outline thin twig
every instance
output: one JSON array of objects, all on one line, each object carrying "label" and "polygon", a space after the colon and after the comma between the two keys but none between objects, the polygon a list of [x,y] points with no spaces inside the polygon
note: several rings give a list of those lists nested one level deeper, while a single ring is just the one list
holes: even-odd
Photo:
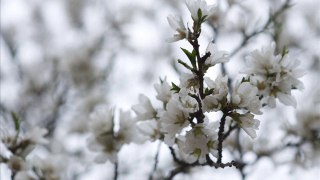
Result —
[{"label": "thin twig", "polygon": [[235,130],[238,126],[238,124],[236,124],[232,126],[231,124],[227,132],[224,134],[223,139],[224,141],[231,133],[231,131],[232,133],[234,129]]},{"label": "thin twig", "polygon": [[239,159],[238,161],[240,162],[238,170],[240,172],[242,180],[245,180],[246,176],[246,174],[244,172],[244,168],[246,165],[243,161],[243,156],[242,147],[240,141],[240,128],[238,128],[236,132],[237,132],[236,137],[236,141],[237,149],[239,153]]},{"label": "thin twig", "polygon": [[154,160],[154,164],[153,169],[149,176],[149,180],[152,180],[153,178],[153,176],[156,171],[158,164],[159,160],[159,156],[161,145],[161,141],[159,141],[156,153]]},{"label": "thin twig", "polygon": [[117,180],[118,178],[118,161],[114,163],[114,180]]},{"label": "thin twig", "polygon": [[272,15],[271,14],[268,20],[263,27],[259,30],[257,30],[248,35],[243,32],[244,37],[242,41],[238,47],[233,50],[230,54],[230,57],[234,56],[236,54],[247,44],[250,39],[263,32],[268,28],[271,23],[287,9],[291,6],[290,5],[291,0],[286,0],[286,1],[281,7],[281,8]]}]

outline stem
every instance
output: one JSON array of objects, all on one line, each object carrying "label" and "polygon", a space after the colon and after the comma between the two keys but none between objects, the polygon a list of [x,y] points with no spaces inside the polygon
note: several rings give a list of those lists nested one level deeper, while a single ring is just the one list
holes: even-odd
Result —
[{"label": "stem", "polygon": [[238,126],[238,124],[234,124],[236,125],[231,126],[233,125],[230,125],[228,131],[224,134],[223,139],[225,140],[231,133],[231,131],[232,133],[234,129],[235,130]]},{"label": "stem", "polygon": [[243,161],[243,156],[242,147],[240,141],[240,128],[238,128],[236,132],[237,133],[236,136],[236,143],[237,149],[239,153],[239,159],[240,165],[238,169],[239,173],[240,173],[241,177],[242,180],[245,180],[246,176],[246,174],[244,172],[244,168],[246,165]]},{"label": "stem", "polygon": [[187,170],[187,168],[183,166],[179,166],[181,167],[178,167],[170,172],[170,173],[169,177],[165,178],[165,180],[171,180],[178,174],[182,172],[188,171]]},{"label": "stem", "polygon": [[225,111],[220,121],[220,124],[218,134],[218,155],[217,164],[220,164],[222,161],[222,149],[224,137],[224,128],[227,114]]},{"label": "stem", "polygon": [[199,46],[200,46],[198,42],[198,36],[194,36],[197,37],[193,40],[195,41],[189,41],[190,43],[193,47],[196,53],[197,62],[198,68],[195,72],[199,81],[199,94],[200,98],[197,96],[193,96],[197,101],[199,108],[200,109],[196,112],[194,114],[197,120],[197,123],[203,123],[204,121],[204,116],[205,118],[202,108],[202,102],[201,100],[205,98],[204,89],[204,77],[203,66],[205,62],[206,59],[211,55],[210,52],[207,52],[202,58],[200,55]]},{"label": "stem", "polygon": [[153,178],[153,176],[156,171],[158,165],[159,159],[159,154],[161,146],[161,140],[158,144],[157,150],[156,153],[154,160],[154,164],[153,169],[149,176],[149,180],[152,180]]},{"label": "stem", "polygon": [[119,161],[115,162],[114,167],[114,180],[117,180],[118,178],[118,162]]}]

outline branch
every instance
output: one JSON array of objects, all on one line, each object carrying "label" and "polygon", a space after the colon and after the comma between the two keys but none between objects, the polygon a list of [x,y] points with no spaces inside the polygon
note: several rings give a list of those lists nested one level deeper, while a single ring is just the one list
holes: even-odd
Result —
[{"label": "branch", "polygon": [[237,129],[236,139],[236,143],[237,149],[239,153],[239,160],[238,160],[240,163],[240,165],[238,169],[241,175],[242,180],[245,180],[246,176],[246,174],[244,172],[244,168],[246,165],[243,161],[243,154],[241,145],[240,140],[240,128]]},{"label": "branch", "polygon": [[115,162],[114,167],[114,180],[117,180],[118,178],[118,162],[119,161]]},{"label": "branch", "polygon": [[220,124],[218,134],[218,153],[217,164],[220,164],[222,161],[222,149],[224,138],[224,128],[227,114],[225,111],[220,121]]},{"label": "branch", "polygon": [[233,133],[233,129],[234,131],[237,127],[238,129],[238,124],[236,124],[233,126],[230,125],[228,131],[224,134],[223,139],[224,141],[231,133],[232,131]]},{"label": "branch", "polygon": [[170,172],[169,176],[166,178],[164,179],[167,180],[171,180],[178,174],[182,172],[186,172],[188,169],[189,168],[182,166],[180,166]]},{"label": "branch", "polygon": [[152,180],[153,178],[153,176],[156,171],[158,165],[159,159],[159,154],[161,146],[161,140],[158,144],[157,150],[156,153],[154,160],[154,164],[153,169],[149,176],[149,180]]},{"label": "branch", "polygon": [[281,7],[281,8],[272,15],[271,14],[268,20],[264,26],[259,30],[257,30],[248,35],[243,32],[244,37],[240,45],[231,52],[230,57],[234,56],[237,53],[247,44],[250,39],[261,33],[265,31],[273,21],[281,15],[284,11],[290,7],[290,1],[292,0],[286,0],[286,1]]}]

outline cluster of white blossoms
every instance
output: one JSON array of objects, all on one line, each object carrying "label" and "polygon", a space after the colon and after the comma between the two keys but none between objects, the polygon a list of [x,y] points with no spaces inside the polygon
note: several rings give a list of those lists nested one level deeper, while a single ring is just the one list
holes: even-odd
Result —
[{"label": "cluster of white blossoms", "polygon": [[0,163],[6,163],[9,169],[15,174],[14,178],[15,180],[30,179],[37,179],[43,176],[36,175],[34,171],[37,167],[36,165],[28,163],[27,160],[37,145],[43,145],[48,143],[48,140],[43,137],[48,133],[47,129],[38,127],[37,126],[31,129],[27,129],[27,131],[22,131],[20,125],[20,121],[17,116],[13,112],[12,116],[15,122],[15,128],[8,127],[1,119],[0,126],[1,133],[0,134],[0,144],[1,148],[0,157]]},{"label": "cluster of white blossoms", "polygon": [[259,92],[259,96],[262,102],[262,103],[266,104],[271,107],[276,107],[276,98],[278,98],[282,103],[286,105],[290,105],[296,107],[297,105],[295,98],[291,94],[291,89],[297,89],[302,90],[304,86],[302,82],[297,79],[301,77],[305,74],[303,70],[298,68],[300,63],[297,59],[290,58],[285,49],[282,54],[275,55],[275,43],[272,43],[271,46],[262,48],[260,51],[256,50],[251,53],[248,57],[248,64],[249,68],[245,71],[249,76],[252,83],[258,88]]},{"label": "cluster of white blossoms", "polygon": [[[90,148],[103,153],[96,159],[102,163],[107,159],[115,162],[117,153],[123,143],[128,143],[129,137],[138,136],[133,133],[139,133],[146,140],[154,141],[158,140],[162,141],[170,147],[176,149],[182,158],[188,162],[206,163],[213,156],[217,158],[217,164],[221,163],[222,153],[222,143],[233,129],[230,127],[225,131],[225,121],[229,118],[236,128],[241,128],[252,138],[256,138],[260,123],[254,116],[263,114],[261,109],[266,102],[270,106],[274,106],[275,98],[279,98],[282,103],[289,105],[296,105],[290,91],[296,88],[300,89],[304,86],[297,78],[304,74],[298,68],[298,61],[290,59],[286,53],[279,55],[274,55],[274,43],[269,48],[252,52],[249,57],[249,68],[246,72],[248,76],[237,82],[233,87],[229,87],[227,76],[217,76],[214,80],[206,74],[207,70],[212,67],[229,61],[228,52],[219,50],[216,45],[210,41],[203,56],[200,52],[198,39],[201,33],[201,24],[206,21],[207,17],[213,14],[214,7],[209,5],[203,0],[192,1],[188,0],[186,4],[191,14],[193,22],[192,28],[184,25],[181,17],[168,16],[168,23],[176,32],[170,42],[186,39],[193,47],[192,51],[181,48],[188,58],[189,64],[178,59],[179,63],[189,70],[181,75],[179,85],[168,83],[166,79],[160,81],[155,87],[157,93],[156,98],[162,103],[162,107],[154,107],[149,98],[141,94],[139,98],[139,104],[134,105],[132,109],[136,115],[134,120],[127,114],[120,113],[120,126],[118,131],[114,132],[113,110],[98,111],[93,115],[92,128],[92,136],[89,141]],[[208,118],[213,111],[221,115],[220,121]],[[135,124],[138,131],[134,131]]]},{"label": "cluster of white blossoms", "polygon": [[129,111],[125,112],[120,110],[119,119],[119,127],[117,131],[115,131],[115,120],[114,116],[113,109],[106,107],[101,107],[91,114],[90,128],[91,135],[88,139],[88,146],[90,150],[99,153],[94,160],[98,163],[103,163],[109,160],[114,163],[117,162],[117,153],[121,150],[122,145],[131,143],[132,142],[138,142],[138,139],[135,126],[135,122],[131,115]]}]

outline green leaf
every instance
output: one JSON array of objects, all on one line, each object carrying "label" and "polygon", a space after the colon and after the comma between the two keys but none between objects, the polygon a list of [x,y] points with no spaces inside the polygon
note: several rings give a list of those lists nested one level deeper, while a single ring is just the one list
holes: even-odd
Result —
[{"label": "green leaf", "polygon": [[172,82],[172,88],[169,90],[176,92],[174,93],[178,93],[179,92],[181,88]]},{"label": "green leaf", "polygon": [[289,51],[285,45],[283,49],[282,48],[282,53],[281,54],[283,58],[287,53],[288,55]]},{"label": "green leaf", "polygon": [[206,22],[207,15],[203,16],[200,20],[200,21],[202,24],[205,20]]},{"label": "green leaf", "polygon": [[178,59],[178,63],[182,65],[186,68],[192,71],[194,70],[189,66],[189,65],[182,61],[183,60]]},{"label": "green leaf", "polygon": [[206,88],[205,91],[205,93],[204,93],[206,96],[212,94],[214,89],[212,89]]},{"label": "green leaf", "polygon": [[194,50],[191,52],[188,51],[188,50],[181,47],[181,49],[186,55],[190,61],[192,65],[193,68],[196,69],[196,51]]},{"label": "green leaf", "polygon": [[202,19],[202,12],[200,8],[199,8],[197,13],[199,21],[200,20]]},{"label": "green leaf", "polygon": [[194,69],[196,69],[196,52],[193,48],[192,54],[192,58],[190,59],[189,59]]},{"label": "green leaf", "polygon": [[11,112],[11,116],[14,122],[16,132],[17,131],[21,130],[20,129],[20,119],[15,112]]},{"label": "green leaf", "polygon": [[159,77],[160,84],[163,84],[164,80]]}]

